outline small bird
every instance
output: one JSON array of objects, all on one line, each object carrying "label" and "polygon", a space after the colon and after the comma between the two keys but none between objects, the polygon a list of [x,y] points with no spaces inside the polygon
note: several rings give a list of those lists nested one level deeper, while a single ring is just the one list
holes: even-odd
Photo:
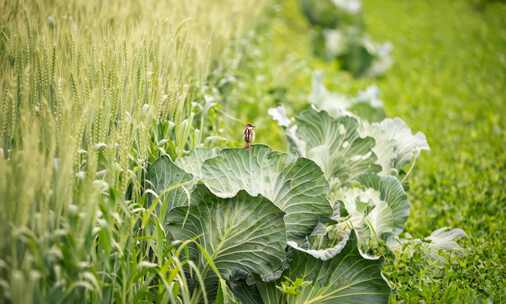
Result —
[{"label": "small bird", "polygon": [[246,142],[245,149],[251,148],[250,147],[254,140],[255,136],[255,126],[251,124],[248,123],[245,127],[243,132],[244,138],[245,144]]}]

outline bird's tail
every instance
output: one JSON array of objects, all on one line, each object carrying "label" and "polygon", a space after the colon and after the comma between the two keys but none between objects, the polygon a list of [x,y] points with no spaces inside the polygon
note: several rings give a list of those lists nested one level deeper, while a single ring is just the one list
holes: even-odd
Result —
[{"label": "bird's tail", "polygon": [[251,145],[250,143],[246,143],[244,147],[244,149],[249,149]]}]

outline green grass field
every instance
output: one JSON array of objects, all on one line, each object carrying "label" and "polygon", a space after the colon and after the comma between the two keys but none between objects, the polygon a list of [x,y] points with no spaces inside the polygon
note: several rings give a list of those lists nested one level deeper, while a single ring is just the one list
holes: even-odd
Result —
[{"label": "green grass field", "polygon": [[[387,257],[383,272],[393,286],[390,303],[506,303],[506,42],[506,3],[500,1],[364,0],[364,15],[368,34],[376,41],[391,41],[395,64],[379,79],[356,79],[341,71],[336,63],[323,62],[312,54],[308,26],[295,0],[273,1],[261,12],[266,1],[187,1],[132,1],[123,6],[121,1],[112,1],[106,6],[80,1],[69,4],[43,0],[27,4],[0,1],[0,208],[0,303],[141,302],[200,303],[205,297],[198,288],[189,288],[186,273],[199,278],[201,270],[186,257],[186,244],[170,243],[161,227],[165,216],[155,213],[144,190],[144,175],[148,164],[164,153],[176,158],[199,146],[242,146],[241,131],[247,121],[257,125],[257,141],[285,151],[286,145],[282,131],[266,112],[270,107],[283,104],[291,116],[307,107],[313,71],[322,70],[329,89],[351,95],[373,83],[379,87],[387,116],[403,118],[413,130],[425,133],[432,151],[423,152],[406,184],[412,205],[405,232],[421,239],[440,227],[463,228],[468,237],[460,242],[466,251],[463,257],[448,256],[449,262],[440,266],[420,255]],[[213,98],[218,102],[206,110],[206,98]]]},{"label": "green grass field", "polygon": [[[413,206],[407,230],[416,235],[423,235],[440,226],[462,227],[469,237],[465,244],[468,253],[441,277],[430,276],[430,268],[412,270],[397,277],[399,285],[399,297],[411,302],[422,298],[428,303],[437,301],[446,302],[458,301],[453,296],[459,294],[462,302],[473,302],[490,297],[496,303],[506,302],[506,270],[503,258],[506,253],[506,191],[506,118],[506,4],[495,2],[479,5],[463,1],[415,1],[400,3],[392,1],[371,1],[366,3],[368,29],[375,38],[389,40],[395,45],[395,66],[379,84],[383,92],[389,114],[405,118],[413,128],[424,131],[433,150],[421,158],[414,178],[410,184]],[[403,267],[414,265],[408,262]]]}]

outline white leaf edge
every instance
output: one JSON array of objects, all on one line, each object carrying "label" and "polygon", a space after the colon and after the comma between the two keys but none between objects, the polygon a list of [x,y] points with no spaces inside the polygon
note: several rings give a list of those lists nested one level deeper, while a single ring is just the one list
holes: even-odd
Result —
[{"label": "white leaf edge", "polygon": [[[304,248],[298,244],[294,241],[287,241],[287,245],[295,249],[306,253],[320,260],[325,261],[329,260],[334,257],[342,251],[345,247],[350,237],[351,233],[351,229],[347,229],[343,231],[343,238],[334,246],[329,248],[321,249],[308,249]],[[315,227],[314,231],[320,234],[319,230],[325,229],[321,223]]]},{"label": "white leaf edge", "polygon": [[312,91],[309,100],[314,109],[318,111],[322,110],[328,112],[332,117],[337,118],[343,116],[348,116],[357,117],[348,110],[356,104],[367,104],[372,107],[378,109],[383,109],[383,102],[380,98],[380,91],[378,87],[374,85],[369,86],[364,90],[359,91],[356,96],[349,96],[337,93],[331,92],[327,89],[323,82],[324,77],[322,71],[316,71],[313,76],[312,85]]},{"label": "white leaf edge", "polygon": [[392,238],[387,241],[387,248],[394,253],[399,254],[404,251],[409,256],[413,255],[416,247],[412,245],[419,245],[426,257],[434,261],[442,263],[444,260],[439,251],[446,251],[461,256],[465,254],[465,249],[456,242],[459,240],[468,236],[462,228],[455,228],[443,227],[434,231],[427,237],[423,239],[401,238]]},{"label": "white leaf edge", "polygon": [[382,167],[381,175],[397,175],[399,170],[405,165],[417,159],[421,151],[430,151],[430,147],[424,134],[420,132],[413,134],[411,128],[401,119],[397,117],[393,118],[388,118],[376,123],[369,123],[363,121],[359,129],[360,136],[364,137],[367,136],[373,137],[376,141],[373,151],[378,157],[377,163]]},{"label": "white leaf edge", "polygon": [[359,14],[362,10],[362,4],[361,0],[332,0],[332,2],[336,7],[338,9],[345,11],[346,13],[353,14]]}]

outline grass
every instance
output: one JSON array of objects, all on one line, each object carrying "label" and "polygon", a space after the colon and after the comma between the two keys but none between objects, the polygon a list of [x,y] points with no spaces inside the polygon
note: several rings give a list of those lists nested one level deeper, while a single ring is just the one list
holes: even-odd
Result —
[{"label": "grass", "polygon": [[429,267],[417,269],[412,261],[393,267],[412,268],[404,275],[391,275],[398,285],[397,299],[415,302],[422,299],[428,302],[478,301],[490,299],[498,303],[506,301],[506,268],[501,258],[506,254],[506,208],[506,195],[504,191],[506,167],[506,60],[506,4],[497,2],[481,3],[459,1],[407,2],[402,4],[382,1],[368,1],[366,7],[368,28],[373,37],[392,41],[395,46],[395,58],[397,63],[379,83],[389,114],[405,118],[413,128],[425,132],[432,149],[431,153],[423,156],[417,166],[416,174],[410,183],[413,207],[406,230],[418,236],[427,235],[431,229],[444,226],[461,227],[469,234],[466,243],[467,255],[445,270],[445,275],[433,276]]},{"label": "grass", "polygon": [[239,146],[241,124],[252,121],[257,127],[257,141],[285,150],[281,131],[266,113],[269,107],[282,103],[291,114],[306,106],[312,72],[316,69],[324,70],[329,86],[340,92],[351,93],[370,84],[377,84],[381,89],[387,115],[401,117],[415,130],[425,132],[433,151],[422,155],[408,184],[412,208],[406,231],[416,237],[424,237],[437,228],[446,226],[463,228],[469,237],[463,242],[467,253],[463,258],[449,257],[450,262],[442,268],[416,255],[410,258],[387,259],[384,271],[395,289],[391,302],[419,303],[480,302],[490,301],[500,303],[506,301],[506,268],[503,263],[506,245],[506,194],[504,190],[506,167],[506,54],[506,5],[500,2],[452,1],[381,1],[369,0],[364,3],[366,25],[373,40],[393,42],[395,64],[382,79],[354,79],[347,74],[338,71],[337,64],[324,63],[312,56],[309,41],[309,29],[298,9],[296,1],[282,1],[271,13],[271,21],[260,28],[258,36],[251,40],[254,46],[235,73],[239,84],[224,93],[226,110],[240,119],[228,121],[225,137],[236,138]]}]

